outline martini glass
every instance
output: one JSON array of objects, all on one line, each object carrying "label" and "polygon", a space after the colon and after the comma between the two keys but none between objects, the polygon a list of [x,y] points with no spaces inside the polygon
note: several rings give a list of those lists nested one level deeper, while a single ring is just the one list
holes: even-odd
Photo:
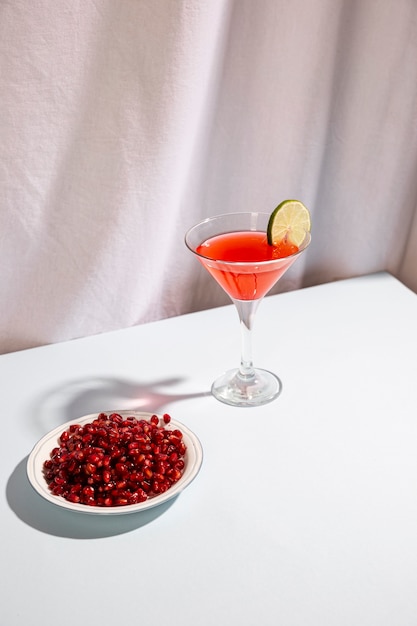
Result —
[{"label": "martini glass", "polygon": [[268,245],[266,232],[270,214],[257,212],[238,212],[210,217],[189,229],[184,237],[186,245],[230,297],[238,312],[241,330],[241,360],[240,367],[226,372],[213,383],[211,391],[218,400],[233,406],[259,406],[272,401],[280,394],[282,387],[281,381],[275,374],[263,369],[254,368],[252,358],[252,330],[257,309],[261,301],[284,273],[298,258],[310,243],[310,234],[306,231],[304,240],[298,248],[290,246],[280,252],[272,246]]}]

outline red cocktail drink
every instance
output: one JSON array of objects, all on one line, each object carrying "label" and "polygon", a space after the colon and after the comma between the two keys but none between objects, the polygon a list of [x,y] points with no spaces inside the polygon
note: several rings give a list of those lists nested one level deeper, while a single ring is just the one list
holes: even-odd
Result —
[{"label": "red cocktail drink", "polygon": [[[275,284],[293,262],[292,256],[298,252],[298,247],[288,242],[283,242],[278,246],[268,245],[266,233],[255,231],[239,231],[221,234],[210,238],[201,243],[196,249],[201,262],[228,294],[231,298],[241,300],[253,300],[262,298]],[[275,262],[280,259],[280,264]]]},{"label": "red cocktail drink", "polygon": [[212,384],[212,393],[220,401],[235,406],[258,406],[271,401],[279,395],[282,385],[278,377],[271,372],[253,367],[251,352],[251,332],[256,310],[262,299],[306,248],[310,242],[310,232],[302,230],[296,246],[284,237],[275,246],[268,243],[267,231],[270,214],[253,212],[225,214],[206,219],[190,229],[186,234],[185,240],[187,246],[230,297],[237,308],[241,324],[242,338],[241,364],[239,368],[226,372]]}]

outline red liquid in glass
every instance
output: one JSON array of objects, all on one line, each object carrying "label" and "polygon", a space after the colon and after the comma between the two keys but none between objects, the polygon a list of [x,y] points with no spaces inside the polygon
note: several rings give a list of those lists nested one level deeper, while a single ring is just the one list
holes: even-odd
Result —
[{"label": "red liquid in glass", "polygon": [[294,254],[299,251],[298,247],[284,241],[278,246],[268,245],[266,233],[255,231],[239,231],[219,235],[208,239],[197,247],[196,252],[204,258],[200,258],[201,262],[228,294],[232,298],[240,300],[253,300],[262,298],[274,285],[295,259]]}]

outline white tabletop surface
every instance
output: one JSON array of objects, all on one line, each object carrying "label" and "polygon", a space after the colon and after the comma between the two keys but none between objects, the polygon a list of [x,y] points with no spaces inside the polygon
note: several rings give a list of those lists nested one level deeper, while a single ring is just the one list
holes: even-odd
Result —
[{"label": "white tabletop surface", "polygon": [[[385,272],[266,298],[259,307],[254,334],[254,364],[275,371],[283,380],[283,392],[276,401],[259,409],[233,408],[216,401],[209,393],[212,380],[225,369],[239,364],[239,322],[234,308],[229,306],[84,339],[0,356],[1,410],[1,626],[19,626],[140,624],[146,626],[234,625],[239,626],[417,626],[417,296]],[[105,518],[64,511],[42,499],[29,485],[25,471],[27,458],[34,444],[53,427],[91,412],[125,408],[168,413],[195,431],[204,448],[204,463],[195,481],[175,500],[143,513]]]}]

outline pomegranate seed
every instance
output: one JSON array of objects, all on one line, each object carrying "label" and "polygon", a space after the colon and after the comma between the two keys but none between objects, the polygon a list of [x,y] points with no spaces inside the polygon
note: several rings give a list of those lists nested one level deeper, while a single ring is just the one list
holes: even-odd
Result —
[{"label": "pomegranate seed", "polygon": [[135,483],[140,483],[144,478],[144,474],[141,472],[134,471],[130,474],[129,479],[129,480],[132,484]]},{"label": "pomegranate seed", "polygon": [[129,471],[126,464],[122,462],[117,462],[115,465],[115,469],[119,475],[124,476],[128,475],[129,473]]},{"label": "pomegranate seed", "polygon": [[172,420],[168,414],[164,414],[161,420],[156,415],[152,415],[149,421],[131,416],[124,418],[118,413],[109,414],[101,413],[92,422],[84,425],[73,424],[62,433],[59,439],[59,446],[52,449],[50,456],[44,463],[44,476],[52,493],[74,503],[80,503],[90,506],[124,506],[138,503],[165,491],[181,478],[185,465],[184,456],[187,450],[180,429],[166,430],[165,426]]},{"label": "pomegranate seed", "polygon": [[163,475],[166,473],[167,469],[168,466],[166,462],[162,461],[158,461],[155,466],[156,473]]},{"label": "pomegranate seed", "polygon": [[153,481],[152,484],[152,489],[153,493],[157,494],[161,492],[160,489],[160,483],[157,481]]},{"label": "pomegranate seed", "polygon": [[181,477],[182,474],[181,471],[174,468],[170,468],[172,469],[168,470],[167,475],[173,482],[177,482]]},{"label": "pomegranate seed", "polygon": [[113,503],[114,506],[125,506],[129,504],[129,499],[126,497],[120,496],[118,496],[114,498]]},{"label": "pomegranate seed", "polygon": [[131,504],[139,503],[142,502],[146,501],[148,497],[146,493],[143,489],[137,489],[139,490],[133,492],[131,495],[130,500]]},{"label": "pomegranate seed", "polygon": [[65,496],[65,498],[70,502],[75,503],[79,503],[80,501],[80,497],[78,494],[72,493],[70,493]]},{"label": "pomegranate seed", "polygon": [[105,483],[109,483],[111,480],[111,471],[107,469],[105,470],[103,470],[102,474],[103,482]]},{"label": "pomegranate seed", "polygon": [[102,465],[103,453],[100,454],[96,452],[90,453],[87,459],[87,462],[94,465],[98,466]]},{"label": "pomegranate seed", "polygon": [[[119,424],[123,422],[123,420],[122,416],[116,413],[112,413],[109,417],[109,420]],[[102,419],[106,420],[107,416],[103,413],[102,415]]]}]

